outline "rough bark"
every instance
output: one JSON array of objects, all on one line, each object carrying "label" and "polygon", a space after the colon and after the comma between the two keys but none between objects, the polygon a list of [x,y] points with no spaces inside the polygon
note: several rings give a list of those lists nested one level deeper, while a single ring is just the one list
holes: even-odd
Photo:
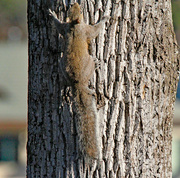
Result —
[{"label": "rough bark", "polygon": [[90,86],[95,88],[98,95],[98,103],[104,102],[105,106],[101,107],[98,111],[98,116],[100,125],[99,130],[99,139],[102,151],[102,159],[98,164],[97,160],[87,164],[83,157],[78,157],[78,145],[76,121],[76,114],[74,109],[73,98],[71,94],[71,87],[65,87],[59,64],[63,50],[63,38],[58,38],[58,34],[52,25],[47,14],[47,8],[58,11],[60,19],[65,22],[66,12],[71,2],[59,1],[55,1],[50,4],[45,1],[31,0],[28,4],[29,55],[29,77],[28,110],[28,135],[27,152],[28,156],[27,169],[27,177],[96,177],[172,177],[171,158],[172,126],[174,104],[178,79],[179,62],[178,57],[178,49],[172,24],[171,2],[166,0],[150,0],[146,1],[142,0],[113,0],[83,1],[82,5],[85,21],[91,24],[95,23],[98,19],[104,15],[111,15],[110,20],[97,39],[92,42],[91,49],[91,53],[101,62],[101,67],[95,73]]}]

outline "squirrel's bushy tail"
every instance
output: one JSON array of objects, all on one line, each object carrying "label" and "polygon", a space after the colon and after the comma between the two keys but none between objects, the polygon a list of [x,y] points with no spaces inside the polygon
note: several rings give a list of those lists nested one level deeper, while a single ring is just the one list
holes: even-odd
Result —
[{"label": "squirrel's bushy tail", "polygon": [[78,130],[80,133],[80,139],[81,145],[83,152],[85,152],[86,155],[92,158],[98,158],[99,154],[99,148],[97,139],[98,137],[97,130],[99,129],[97,124],[97,120],[96,101],[95,96],[93,96],[92,92],[88,89],[80,87],[76,91],[76,97],[78,110],[80,117],[80,125]]}]

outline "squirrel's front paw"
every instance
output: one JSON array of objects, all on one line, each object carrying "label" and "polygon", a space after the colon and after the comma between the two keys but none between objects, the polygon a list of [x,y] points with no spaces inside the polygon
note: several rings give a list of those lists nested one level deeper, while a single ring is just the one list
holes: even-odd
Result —
[{"label": "squirrel's front paw", "polygon": [[55,12],[53,10],[52,12],[50,8],[49,11],[49,15],[53,17],[57,18],[57,16]]}]

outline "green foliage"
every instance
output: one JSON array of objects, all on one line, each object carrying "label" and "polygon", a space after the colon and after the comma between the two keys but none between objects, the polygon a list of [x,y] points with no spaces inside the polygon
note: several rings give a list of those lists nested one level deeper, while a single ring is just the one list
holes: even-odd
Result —
[{"label": "green foliage", "polygon": [[175,30],[178,30],[179,32],[180,28],[180,0],[173,0],[172,2],[172,6],[173,18],[174,26]]},{"label": "green foliage", "polygon": [[17,23],[21,23],[23,20],[25,23],[26,19],[26,0],[0,0],[0,17],[5,19],[0,19],[0,20],[5,21],[3,20],[9,21],[13,24],[19,22]]}]

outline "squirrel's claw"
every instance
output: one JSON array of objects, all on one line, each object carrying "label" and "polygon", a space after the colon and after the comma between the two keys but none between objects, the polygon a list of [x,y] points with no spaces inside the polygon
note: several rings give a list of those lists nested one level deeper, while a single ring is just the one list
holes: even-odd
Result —
[{"label": "squirrel's claw", "polygon": [[49,15],[54,17],[57,18],[57,16],[55,12],[53,11],[50,10],[52,9],[47,10],[49,11]]}]

